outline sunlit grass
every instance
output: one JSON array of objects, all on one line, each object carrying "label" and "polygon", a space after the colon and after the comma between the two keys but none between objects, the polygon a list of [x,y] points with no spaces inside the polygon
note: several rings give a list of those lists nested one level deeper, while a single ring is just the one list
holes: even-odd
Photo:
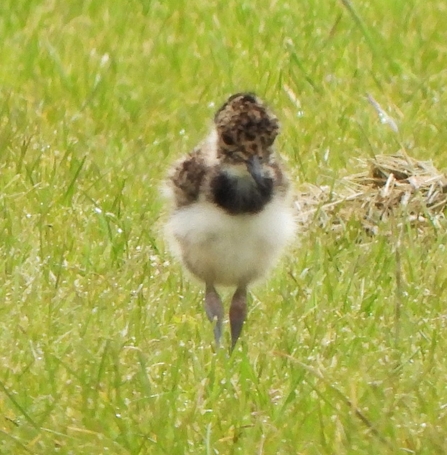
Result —
[{"label": "sunlit grass", "polygon": [[[212,330],[203,313],[201,288],[188,280],[166,251],[161,232],[164,211],[158,188],[170,162],[193,147],[206,134],[214,111],[229,93],[252,89],[269,102],[283,124],[278,146],[296,180],[328,185],[355,168],[355,158],[404,150],[415,158],[433,159],[438,167],[447,166],[446,67],[445,19],[447,7],[443,2],[367,1],[242,2],[78,1],[4,1],[0,5],[0,230],[1,299],[0,318],[0,453],[67,454],[382,454],[386,453],[445,454],[447,419],[446,314],[447,272],[444,264],[447,235],[433,227],[421,233],[396,221],[371,239],[354,223],[341,235],[317,227],[302,235],[268,281],[252,289],[248,322],[235,355],[214,351]],[[382,123],[366,99],[369,92],[398,124],[398,133]]]}]

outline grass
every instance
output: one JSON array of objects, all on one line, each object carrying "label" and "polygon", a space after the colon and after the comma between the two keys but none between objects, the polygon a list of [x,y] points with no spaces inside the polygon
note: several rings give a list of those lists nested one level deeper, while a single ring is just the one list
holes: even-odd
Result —
[{"label": "grass", "polygon": [[[201,308],[201,287],[189,282],[168,255],[160,231],[164,211],[158,188],[170,162],[193,147],[207,132],[215,107],[234,91],[252,89],[268,101],[283,122],[278,146],[296,180],[326,185],[354,168],[355,158],[396,152],[401,147],[417,159],[433,159],[438,167],[447,167],[446,72],[445,16],[447,7],[443,2],[322,0],[297,2],[228,1],[164,2],[155,0],[101,1],[2,0],[0,7],[0,233],[0,453],[21,454],[336,454],[444,454],[447,450],[446,324],[447,276],[445,261],[447,234],[433,227],[421,233],[395,222],[390,234],[368,238],[353,221],[342,237],[317,227],[302,235],[268,281],[253,289],[248,323],[234,356],[212,348],[212,331]],[[398,124],[398,134],[382,123],[367,99],[368,92]]]}]

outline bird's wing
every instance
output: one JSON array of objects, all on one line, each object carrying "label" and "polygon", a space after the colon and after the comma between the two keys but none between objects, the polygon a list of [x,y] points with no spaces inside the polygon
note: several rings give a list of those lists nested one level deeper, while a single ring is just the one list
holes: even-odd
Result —
[{"label": "bird's wing", "polygon": [[201,149],[199,146],[185,158],[175,164],[169,176],[170,185],[173,191],[176,206],[179,207],[185,206],[197,201],[201,185],[205,176],[207,169],[207,165]]}]

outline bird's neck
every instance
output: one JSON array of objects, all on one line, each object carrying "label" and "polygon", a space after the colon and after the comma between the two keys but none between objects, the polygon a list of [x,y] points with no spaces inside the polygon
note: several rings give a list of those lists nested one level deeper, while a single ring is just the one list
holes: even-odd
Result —
[{"label": "bird's neck", "polygon": [[222,170],[215,175],[211,182],[211,186],[212,202],[219,206],[231,215],[250,214],[255,214],[261,211],[267,203],[271,200],[273,193],[273,182],[272,178],[258,176],[255,180],[249,172],[239,173],[228,172],[228,170]]}]

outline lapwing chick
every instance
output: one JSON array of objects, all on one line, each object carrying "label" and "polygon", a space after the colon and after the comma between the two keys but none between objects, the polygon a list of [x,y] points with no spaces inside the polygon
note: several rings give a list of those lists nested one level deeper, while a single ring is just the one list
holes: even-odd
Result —
[{"label": "lapwing chick", "polygon": [[215,115],[213,128],[206,140],[173,166],[167,181],[168,194],[173,202],[173,209],[166,226],[169,243],[188,271],[205,284],[205,308],[208,319],[215,323],[214,332],[216,344],[220,344],[224,314],[223,304],[216,287],[227,286],[236,288],[231,301],[229,315],[231,330],[231,350],[233,350],[241,333],[247,313],[247,286],[262,277],[275,263],[283,249],[292,239],[295,229],[293,211],[289,201],[289,183],[285,172],[275,156],[273,146],[279,131],[278,120],[257,96],[251,93],[238,93],[229,97]]}]

